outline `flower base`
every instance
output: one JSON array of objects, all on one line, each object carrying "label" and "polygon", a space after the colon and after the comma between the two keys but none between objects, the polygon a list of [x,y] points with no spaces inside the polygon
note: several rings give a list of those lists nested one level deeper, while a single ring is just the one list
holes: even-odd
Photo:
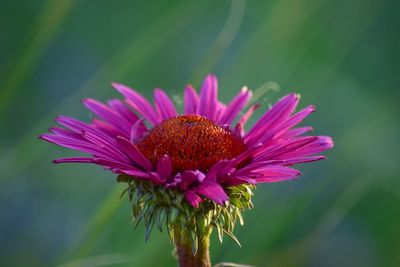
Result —
[{"label": "flower base", "polygon": [[209,253],[210,236],[212,227],[210,228],[207,234],[200,240],[198,240],[198,247],[196,252],[194,253],[192,246],[192,240],[190,236],[190,232],[185,230],[180,229],[180,227],[174,227],[174,239],[176,250],[176,254],[180,267],[211,267],[211,263]]}]

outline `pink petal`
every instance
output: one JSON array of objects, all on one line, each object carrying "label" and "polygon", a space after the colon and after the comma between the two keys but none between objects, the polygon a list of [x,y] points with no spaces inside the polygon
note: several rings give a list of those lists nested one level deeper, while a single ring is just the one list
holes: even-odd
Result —
[{"label": "pink petal", "polygon": [[195,208],[197,208],[202,201],[202,200],[193,190],[189,190],[185,192],[185,198],[188,202],[191,205]]},{"label": "pink petal", "polygon": [[215,120],[215,112],[217,107],[218,99],[218,89],[217,78],[213,75],[209,74],[205,79],[202,86],[200,94],[200,98],[196,113],[211,119],[211,120]]},{"label": "pink petal", "polygon": [[92,158],[84,157],[72,157],[68,158],[61,158],[53,160],[53,163],[59,164],[60,163],[93,163],[93,159]]},{"label": "pink petal", "polygon": [[163,90],[159,89],[155,89],[154,94],[155,105],[158,112],[160,118],[163,120],[173,117],[177,116],[177,113],[175,107],[169,97],[167,96]]},{"label": "pink petal", "polygon": [[232,122],[240,112],[246,105],[251,98],[252,94],[247,88],[248,87],[245,87],[241,89],[241,90],[228,105],[222,117],[219,121],[220,124],[231,124]]},{"label": "pink petal", "polygon": [[181,175],[181,180],[179,184],[179,188],[183,191],[187,190],[190,186],[196,182],[203,182],[206,176],[202,172],[198,171],[186,171],[182,174]]},{"label": "pink petal", "polygon": [[199,100],[199,99],[195,90],[191,85],[187,85],[187,86],[184,92],[184,113],[187,114],[195,114],[196,112]]},{"label": "pink petal", "polygon": [[125,135],[129,134],[130,130],[130,124],[125,118],[120,116],[107,106],[93,99],[86,99],[82,101],[84,105],[95,114],[118,130],[122,130],[123,134]]},{"label": "pink petal", "polygon": [[244,137],[246,144],[251,145],[258,143],[260,139],[265,135],[265,133],[276,127],[287,120],[292,113],[295,109],[297,105],[299,100],[299,96],[295,94],[289,94],[280,100],[260,118],[256,124],[252,128]]},{"label": "pink petal", "polygon": [[252,115],[256,109],[258,109],[260,105],[259,104],[255,104],[251,106],[250,107],[246,112],[239,120],[235,127],[235,132],[239,134],[240,136],[244,136],[245,135],[244,131],[244,127],[247,122]]},{"label": "pink petal", "polygon": [[124,85],[116,83],[112,83],[112,86],[119,92],[123,95],[124,95],[127,100],[127,103],[130,105],[144,117],[152,124],[155,125],[159,122],[159,119],[151,104],[140,94],[132,89]]},{"label": "pink petal", "polygon": [[172,164],[171,159],[168,155],[164,155],[157,163],[157,172],[163,180],[167,180],[171,176],[172,172]]},{"label": "pink petal", "polygon": [[136,145],[125,139],[121,137],[117,137],[117,143],[122,151],[137,165],[142,167],[146,170],[148,170],[148,171],[152,169],[152,165],[148,159],[143,155],[137,147]]},{"label": "pink petal", "polygon": [[282,166],[275,165],[269,165],[256,170],[254,171],[258,173],[263,176],[255,178],[258,184],[259,183],[263,183],[276,182],[294,179],[300,176],[301,174],[299,171],[294,169]]},{"label": "pink petal", "polygon": [[201,183],[198,187],[195,188],[195,191],[201,195],[202,195],[222,206],[229,198],[228,196],[223,189],[218,183],[206,180],[205,181]]},{"label": "pink petal", "polygon": [[314,129],[311,127],[298,127],[300,128],[295,128],[288,131],[281,136],[283,138],[291,138],[296,137],[308,132],[312,131]]}]

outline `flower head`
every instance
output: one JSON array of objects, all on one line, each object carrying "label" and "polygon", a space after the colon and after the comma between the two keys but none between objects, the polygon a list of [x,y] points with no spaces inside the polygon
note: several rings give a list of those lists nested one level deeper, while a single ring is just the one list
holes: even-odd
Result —
[{"label": "flower head", "polygon": [[[119,175],[119,181],[129,182],[130,198],[134,196],[133,191],[137,190],[136,203],[136,217],[144,214],[144,205],[154,206],[165,211],[167,224],[172,225],[175,219],[171,217],[174,209],[183,214],[192,206],[192,215],[188,215],[188,219],[202,215],[205,219],[204,225],[214,224],[219,217],[235,208],[240,211],[251,206],[251,190],[256,184],[289,180],[299,177],[300,172],[291,167],[296,164],[320,160],[326,157],[318,154],[333,147],[332,138],[325,136],[310,136],[304,135],[313,129],[309,127],[296,127],[302,120],[315,111],[315,106],[309,106],[294,114],[300,95],[290,94],[282,98],[266,112],[247,133],[244,129],[245,124],[259,106],[255,103],[242,113],[251,98],[252,94],[245,86],[227,105],[218,100],[217,78],[213,75],[208,75],[205,79],[199,95],[190,84],[184,91],[184,108],[182,115],[178,113],[173,103],[162,89],[154,89],[154,106],[137,92],[122,84],[112,83],[113,87],[124,96],[124,100],[114,99],[105,104],[92,99],[83,100],[83,104],[98,117],[87,123],[69,117],[61,116],[55,120],[64,128],[54,127],[50,129],[51,134],[42,134],[40,138],[55,144],[90,154],[89,157],[58,158],[54,163],[68,163],[73,162],[97,164]],[[142,202],[146,193],[153,202]],[[150,218],[146,224],[152,223]]]}]

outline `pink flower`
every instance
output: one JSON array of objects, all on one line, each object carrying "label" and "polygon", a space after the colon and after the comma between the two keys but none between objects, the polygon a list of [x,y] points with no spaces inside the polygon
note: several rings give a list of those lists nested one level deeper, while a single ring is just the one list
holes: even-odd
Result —
[{"label": "pink flower", "polygon": [[250,106],[242,115],[241,113],[251,98],[252,93],[244,87],[227,105],[218,100],[217,78],[213,75],[208,75],[205,79],[199,95],[190,84],[184,91],[184,111],[180,115],[171,100],[162,89],[154,89],[154,106],[137,92],[122,84],[112,83],[113,87],[124,96],[125,100],[113,99],[104,104],[92,99],[83,100],[83,104],[97,116],[91,123],[85,123],[70,117],[60,116],[55,120],[64,127],[52,127],[49,134],[42,134],[40,138],[58,145],[90,154],[90,157],[57,158],[54,163],[66,163],[75,162],[101,165],[117,174],[123,174],[134,180],[144,180],[159,186],[182,191],[186,199],[193,207],[197,207],[206,198],[222,205],[229,199],[225,189],[230,186],[274,182],[294,179],[300,176],[300,172],[290,167],[296,164],[320,160],[326,157],[318,154],[333,147],[332,138],[325,136],[304,136],[312,127],[294,127],[315,110],[315,106],[309,106],[294,114],[300,96],[293,94],[289,94],[281,99],[261,117],[255,125],[246,133],[244,127],[258,105]]}]

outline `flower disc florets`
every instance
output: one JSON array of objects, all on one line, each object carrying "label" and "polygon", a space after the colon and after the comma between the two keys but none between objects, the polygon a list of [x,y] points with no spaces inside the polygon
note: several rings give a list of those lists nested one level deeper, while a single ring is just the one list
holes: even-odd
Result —
[{"label": "flower disc florets", "polygon": [[239,155],[245,150],[245,146],[241,138],[233,133],[228,129],[217,125],[210,120],[200,115],[184,115],[168,119],[155,126],[143,139],[136,144],[145,157],[155,164],[165,155],[170,156],[172,163],[172,168],[174,173],[187,170],[199,170],[206,172],[215,164],[221,160],[231,159]]}]

